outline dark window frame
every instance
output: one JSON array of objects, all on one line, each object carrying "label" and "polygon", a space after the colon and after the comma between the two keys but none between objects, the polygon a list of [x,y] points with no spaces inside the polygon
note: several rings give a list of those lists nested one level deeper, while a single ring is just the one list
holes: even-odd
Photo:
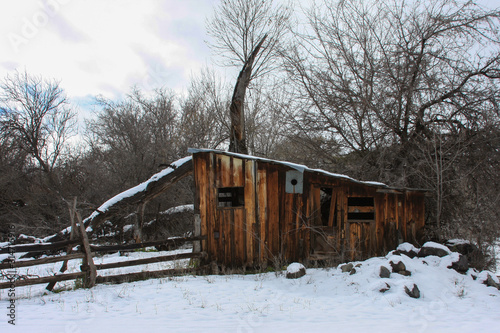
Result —
[{"label": "dark window frame", "polygon": [[240,208],[245,206],[244,187],[221,187],[217,189],[217,208],[222,209]]}]

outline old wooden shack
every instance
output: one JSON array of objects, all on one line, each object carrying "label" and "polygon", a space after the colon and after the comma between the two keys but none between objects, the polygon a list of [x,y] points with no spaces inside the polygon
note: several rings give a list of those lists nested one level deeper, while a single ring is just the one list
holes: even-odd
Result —
[{"label": "old wooden shack", "polygon": [[380,183],[358,181],[349,177],[290,163],[282,162],[245,155],[212,150],[190,149],[193,156],[194,178],[196,190],[195,209],[195,234],[207,237],[196,246],[208,254],[207,260],[221,265],[234,267],[257,266],[278,261],[283,262],[333,259],[339,261],[361,259],[384,254],[404,241],[417,244],[422,241],[424,225],[424,190],[392,188]]}]

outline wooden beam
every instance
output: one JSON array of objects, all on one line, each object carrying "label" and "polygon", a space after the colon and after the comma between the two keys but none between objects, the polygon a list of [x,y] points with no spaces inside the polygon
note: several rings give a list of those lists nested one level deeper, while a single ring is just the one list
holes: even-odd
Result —
[{"label": "wooden beam", "polygon": [[[74,240],[76,235],[77,235],[77,229],[75,219],[75,215],[77,202],[77,198],[75,196],[72,205],[68,205],[71,224],[70,240]],[[62,265],[59,271],[60,273],[64,273],[67,269],[68,260],[64,260]],[[51,291],[55,286],[56,282],[51,282],[46,286],[46,290]],[[72,246],[67,246],[66,250],[66,254],[71,254],[72,250]]]},{"label": "wooden beam", "polygon": [[132,250],[137,249],[154,246],[165,245],[179,245],[189,241],[205,240],[207,236],[199,236],[197,237],[190,237],[170,239],[160,241],[156,241],[146,242],[134,244],[103,246],[97,246],[91,245],[90,247],[92,251],[97,252],[115,252],[125,250]]},{"label": "wooden beam", "polygon": [[11,286],[19,287],[23,286],[49,283],[54,281],[58,282],[61,281],[72,280],[86,276],[84,272],[74,272],[76,273],[60,274],[46,277],[16,280],[13,282],[6,282],[0,283],[0,289],[6,289],[11,288]]},{"label": "wooden beam", "polygon": [[130,196],[124,197],[111,205],[103,212],[97,210],[89,217],[84,220],[85,227],[92,225],[94,229],[107,219],[115,215],[129,206],[134,206],[142,204],[155,198],[163,193],[174,184],[184,178],[192,174],[193,170],[192,160],[189,160],[178,166],[171,172],[164,176],[152,180],[150,179],[146,188],[142,191],[137,192]]},{"label": "wooden beam", "polygon": [[95,265],[93,261],[92,254],[90,247],[86,230],[80,215],[78,211],[75,211],[76,215],[78,219],[78,224],[79,226],[85,254],[83,265],[82,264],[83,270],[88,269],[85,276],[85,286],[88,288],[92,288],[95,284],[97,275],[97,271]]},{"label": "wooden beam", "polygon": [[49,257],[38,259],[22,261],[18,261],[3,263],[0,264],[0,269],[19,268],[23,267],[27,267],[50,263],[58,262],[67,260],[78,259],[84,258],[85,254],[81,253],[76,253],[72,254],[66,255],[61,256]]},{"label": "wooden beam", "polygon": [[79,240],[66,240],[62,241],[50,243],[32,244],[14,245],[0,248],[0,254],[9,253],[34,252],[36,253],[41,252],[52,251],[64,249],[68,246],[76,246],[82,242]]},{"label": "wooden beam", "polygon": [[169,276],[184,275],[196,272],[197,269],[191,268],[184,269],[170,269],[157,271],[145,272],[132,273],[120,275],[102,276],[98,276],[95,283],[110,283],[115,284],[135,281],[144,280],[152,278],[159,278]]},{"label": "wooden beam", "polygon": [[126,261],[122,262],[116,262],[105,264],[100,264],[96,265],[96,269],[99,270],[115,268],[119,268],[140,265],[154,263],[177,260],[182,259],[196,258],[200,258],[204,256],[204,253],[198,252],[200,253],[194,253],[186,253],[171,255],[161,256],[141,259],[131,260]]}]

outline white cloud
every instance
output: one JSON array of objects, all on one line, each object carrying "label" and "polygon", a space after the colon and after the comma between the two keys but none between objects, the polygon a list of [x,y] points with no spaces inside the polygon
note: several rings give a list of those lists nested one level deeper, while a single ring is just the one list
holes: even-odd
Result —
[{"label": "white cloud", "polygon": [[15,69],[49,78],[57,78],[70,97],[81,98],[101,94],[112,99],[128,92],[133,85],[149,90],[162,86],[179,89],[186,85],[191,73],[196,72],[206,63],[210,53],[204,42],[205,15],[210,13],[216,0],[161,1],[155,0],[138,1],[112,0],[105,1],[55,0],[13,1],[0,2],[0,48],[4,51],[0,64],[0,79]]}]

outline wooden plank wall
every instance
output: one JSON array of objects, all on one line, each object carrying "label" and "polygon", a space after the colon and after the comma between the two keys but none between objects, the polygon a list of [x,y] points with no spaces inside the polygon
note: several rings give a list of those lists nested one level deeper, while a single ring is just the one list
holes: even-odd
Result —
[{"label": "wooden plank wall", "polygon": [[[394,192],[381,193],[377,192],[377,187],[355,183],[345,179],[330,177],[309,171],[304,174],[303,194],[285,193],[286,170],[291,170],[288,166],[209,152],[195,153],[193,160],[196,191],[195,213],[200,214],[201,224],[201,234],[207,236],[207,240],[202,241],[201,250],[208,253],[208,259],[226,266],[251,266],[280,259],[287,262],[304,260],[309,257],[314,239],[309,228],[315,224],[315,213],[320,207],[320,187],[332,187],[332,205],[337,211],[337,229],[332,232],[338,237],[340,248],[344,248],[356,258],[365,258],[375,255],[383,255],[397,246],[400,237],[405,241],[414,242],[421,240],[424,224],[424,194],[420,192]],[[375,215],[375,222],[347,223],[348,205],[347,197],[374,197]],[[217,207],[217,187],[244,187],[245,207]],[[329,227],[334,226],[332,217],[329,222]]]}]

